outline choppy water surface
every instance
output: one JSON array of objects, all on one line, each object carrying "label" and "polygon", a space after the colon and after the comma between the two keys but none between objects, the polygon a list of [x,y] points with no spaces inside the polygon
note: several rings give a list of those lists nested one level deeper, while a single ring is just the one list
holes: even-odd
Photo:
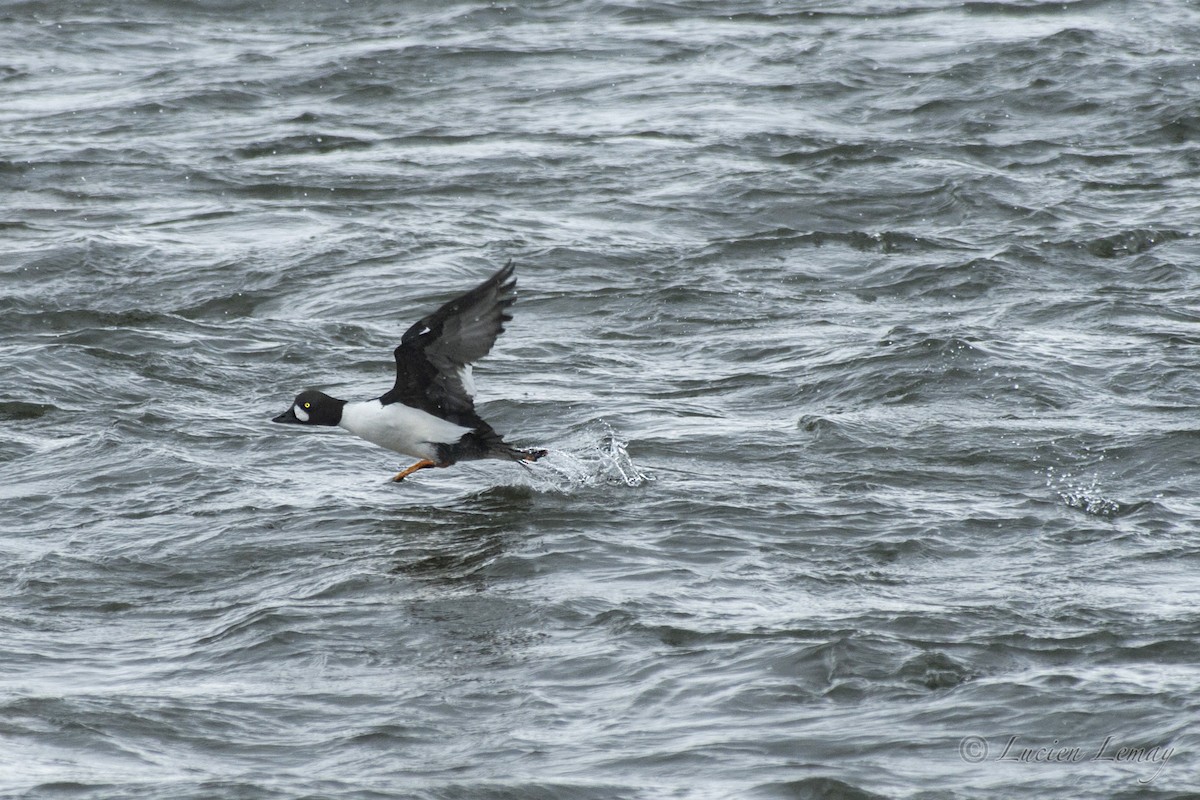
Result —
[{"label": "choppy water surface", "polygon": [[[1200,783],[1199,381],[1200,9],[1192,2],[811,2],[229,3],[6,3],[0,10],[0,520],[0,792],[9,797],[829,798],[1182,797]],[[400,486],[386,481],[405,462],[341,433],[269,425],[301,387],[366,398],[388,389],[390,348],[413,319],[515,258],[522,292],[509,330],[477,372],[482,412],[517,444],[553,450],[530,471],[497,462],[422,473]]]}]

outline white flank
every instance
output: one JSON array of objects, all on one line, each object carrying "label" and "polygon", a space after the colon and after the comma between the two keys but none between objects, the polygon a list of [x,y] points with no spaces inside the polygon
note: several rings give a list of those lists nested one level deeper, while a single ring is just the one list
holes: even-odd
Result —
[{"label": "white flank", "polygon": [[294,415],[302,422],[309,422],[310,415],[298,405],[294,405],[293,410]]},{"label": "white flank", "polygon": [[388,449],[420,459],[437,460],[436,448],[432,445],[439,443],[447,444],[456,442],[472,429],[458,425],[425,412],[399,403],[384,405],[377,400],[349,402],[343,408],[340,426],[361,438]]}]

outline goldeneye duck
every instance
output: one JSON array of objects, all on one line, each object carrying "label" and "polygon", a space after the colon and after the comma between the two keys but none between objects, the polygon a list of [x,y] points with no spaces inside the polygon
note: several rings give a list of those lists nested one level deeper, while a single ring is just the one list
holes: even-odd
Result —
[{"label": "goldeneye duck", "polygon": [[395,349],[396,379],[392,389],[375,400],[345,401],[315,390],[302,391],[287,410],[271,421],[304,425],[339,426],[374,444],[420,460],[393,477],[397,483],[420,469],[450,466],[459,461],[486,459],[534,462],[548,453],[543,449],[521,449],[512,446],[475,412],[471,366],[491,349],[510,316],[506,311],[516,299],[514,269],[511,260],[489,279],[410,326]]}]

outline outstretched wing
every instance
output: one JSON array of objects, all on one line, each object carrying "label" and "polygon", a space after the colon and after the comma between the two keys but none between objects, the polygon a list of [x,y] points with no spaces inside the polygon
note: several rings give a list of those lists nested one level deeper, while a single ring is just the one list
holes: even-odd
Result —
[{"label": "outstretched wing", "polygon": [[400,344],[394,351],[397,367],[396,384],[381,400],[385,403],[399,402],[457,422],[474,422],[473,387],[470,377],[470,365],[488,353],[503,330],[503,323],[512,319],[507,310],[516,299],[513,262],[509,261],[504,267],[477,287],[445,304],[413,325],[403,336]]}]

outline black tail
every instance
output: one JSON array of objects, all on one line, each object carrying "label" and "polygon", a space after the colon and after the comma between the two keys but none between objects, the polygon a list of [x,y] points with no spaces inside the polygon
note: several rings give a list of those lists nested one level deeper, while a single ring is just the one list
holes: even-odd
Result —
[{"label": "black tail", "polygon": [[501,435],[489,427],[485,433],[477,429],[476,434],[483,433],[480,437],[486,449],[486,453],[480,457],[486,458],[509,459],[519,462],[535,462],[548,454],[548,450],[537,448],[516,448],[504,441]]},{"label": "black tail", "polygon": [[507,444],[498,433],[489,427],[473,431],[463,436],[458,442],[451,445],[445,444],[437,444],[439,459],[447,464],[466,460],[489,459],[509,460],[524,463],[534,462],[549,454],[547,450],[538,448],[528,449],[517,448]]}]

